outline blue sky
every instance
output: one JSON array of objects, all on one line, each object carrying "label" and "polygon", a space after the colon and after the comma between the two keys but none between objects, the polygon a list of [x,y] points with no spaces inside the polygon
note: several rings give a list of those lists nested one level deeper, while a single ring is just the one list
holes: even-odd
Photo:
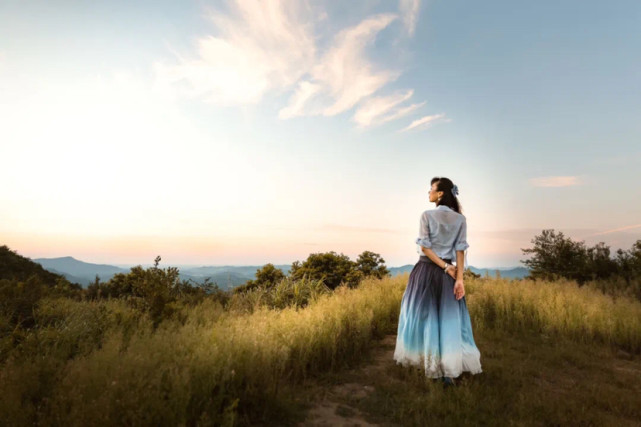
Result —
[{"label": "blue sky", "polygon": [[202,2],[28,2],[11,0],[0,3],[0,157],[4,159],[0,192],[0,238],[27,257],[73,256],[90,262],[149,263],[159,253],[168,264],[241,264],[288,263],[314,252],[334,250],[355,257],[364,250],[379,252],[391,266],[412,263],[417,257],[413,243],[421,211],[435,207],[426,200],[431,177],[444,175],[455,181],[468,223],[469,263],[481,267],[519,265],[521,251],[542,228],[555,228],[589,244],[601,241],[626,249],[641,236],[641,143],[639,58],[641,6],[638,2],[466,2],[454,1],[254,2],[248,1]]}]

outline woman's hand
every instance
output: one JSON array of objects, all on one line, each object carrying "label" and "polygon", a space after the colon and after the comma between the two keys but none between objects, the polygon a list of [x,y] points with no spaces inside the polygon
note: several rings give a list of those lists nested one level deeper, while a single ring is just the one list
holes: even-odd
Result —
[{"label": "woman's hand", "polygon": [[456,280],[453,291],[455,296],[456,300],[460,300],[465,294],[465,292],[463,280]]},{"label": "woman's hand", "polygon": [[457,267],[453,265],[449,264],[445,272],[451,276],[452,278],[456,279],[457,269]]}]

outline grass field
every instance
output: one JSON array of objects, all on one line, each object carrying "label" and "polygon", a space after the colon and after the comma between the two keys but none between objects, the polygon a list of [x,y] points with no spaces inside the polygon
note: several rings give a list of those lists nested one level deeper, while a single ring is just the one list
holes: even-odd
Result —
[{"label": "grass field", "polygon": [[[10,350],[5,336],[0,384],[0,418],[13,425],[42,424],[99,425],[220,425],[291,424],[305,420],[305,412],[323,384],[339,383],[367,366],[381,339],[395,333],[401,297],[408,279],[406,275],[382,280],[367,280],[357,289],[338,288],[333,294],[321,295],[306,308],[275,310],[260,308],[249,314],[227,312],[215,302],[206,302],[184,313],[184,321],[164,322],[154,331],[148,318],[133,312],[123,301],[87,302],[47,299],[37,312],[41,323],[48,325],[21,338],[19,347]],[[625,298],[614,298],[570,282],[542,282],[478,279],[466,281],[467,299],[484,373],[461,380],[456,389],[446,392],[436,384],[423,380],[419,373],[389,363],[370,379],[374,391],[350,403],[377,422],[401,425],[452,424],[467,423],[532,425],[593,424],[631,424],[641,418],[639,392],[641,340],[641,303]]]}]

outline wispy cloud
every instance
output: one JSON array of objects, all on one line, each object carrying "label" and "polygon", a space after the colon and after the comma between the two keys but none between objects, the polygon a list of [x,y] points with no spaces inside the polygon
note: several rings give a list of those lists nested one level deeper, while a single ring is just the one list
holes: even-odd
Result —
[{"label": "wispy cloud", "polygon": [[229,1],[230,14],[213,13],[208,16],[219,34],[198,39],[196,54],[187,58],[177,55],[177,63],[170,64],[159,62],[155,64],[156,76],[159,85],[175,90],[184,95],[198,97],[212,103],[223,105],[257,103],[268,90],[286,88],[296,83],[314,63],[316,48],[310,11],[294,0],[252,2],[245,0]]},{"label": "wispy cloud", "polygon": [[425,129],[429,127],[436,122],[448,122],[452,119],[446,118],[444,113],[432,115],[425,116],[415,120],[408,126],[400,131],[403,132],[415,129]]},{"label": "wispy cloud", "polygon": [[[397,17],[392,14],[381,14],[365,19],[357,25],[344,30],[337,34],[328,50],[318,61],[311,70],[311,79],[300,85],[290,100],[288,106],[279,112],[279,116],[316,115],[320,114],[328,116],[332,116],[348,110],[355,105],[362,99],[370,95],[400,75],[399,71],[376,67],[366,56],[365,52],[366,48],[375,38],[378,32],[385,28]],[[308,96],[310,86],[316,89],[312,96]],[[316,96],[315,102],[309,103]]]},{"label": "wispy cloud", "polygon": [[610,234],[629,230],[634,229],[641,228],[641,224],[635,224],[637,225],[632,225],[613,229],[600,232],[589,235],[591,236],[596,236]]},{"label": "wispy cloud", "polygon": [[[399,14],[385,13],[366,17],[356,24],[340,31],[329,40],[323,40],[315,27],[328,16],[322,11],[314,10],[305,2],[293,0],[265,0],[258,2],[246,0],[228,0],[226,11],[218,10],[208,16],[217,33],[196,39],[195,52],[189,54],[175,53],[174,61],[160,61],[155,64],[156,88],[169,93],[196,98],[218,105],[237,105],[256,104],[270,92],[277,94],[291,92],[287,104],[277,112],[280,119],[314,115],[333,116],[357,107],[353,120],[362,127],[388,122],[406,116],[422,106],[424,102],[400,106],[414,94],[411,89],[393,95],[372,97],[381,89],[398,78],[403,71],[387,65],[375,63],[368,55],[368,50],[380,32],[399,19]],[[418,17],[419,0],[402,1],[398,4],[403,26],[411,35],[414,31]],[[427,122],[409,125],[414,128]]]},{"label": "wispy cloud", "polygon": [[403,22],[407,31],[410,36],[414,33],[418,19],[418,15],[420,6],[420,0],[399,0],[399,8],[402,16]]},{"label": "wispy cloud", "polygon": [[279,111],[278,116],[281,120],[303,115],[305,104],[322,90],[322,86],[308,81],[303,81],[298,84],[297,89],[290,99],[288,106],[283,108]]},{"label": "wispy cloud", "polygon": [[406,101],[412,97],[414,90],[408,90],[408,91],[394,94],[390,96],[380,97],[371,97],[361,103],[353,118],[356,123],[361,127],[366,127],[383,123],[400,118],[410,113],[425,104],[425,102],[413,104],[405,107],[398,107],[398,105]]},{"label": "wispy cloud", "polygon": [[530,184],[535,187],[563,187],[580,185],[581,182],[578,176],[550,176],[546,177],[541,177],[533,178],[529,179]]}]

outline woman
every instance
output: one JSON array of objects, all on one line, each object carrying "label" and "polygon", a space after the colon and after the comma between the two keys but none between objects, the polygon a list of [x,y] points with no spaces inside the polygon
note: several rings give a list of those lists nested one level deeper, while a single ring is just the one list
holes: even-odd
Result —
[{"label": "woman", "polygon": [[[470,317],[466,305],[463,275],[465,264],[465,251],[469,246],[466,240],[466,218],[461,213],[457,197],[458,189],[448,177],[432,178],[429,201],[436,203],[436,208],[423,212],[420,221],[419,236],[416,240],[422,254],[410,274],[407,287],[402,298],[394,360],[399,364],[424,366],[426,376],[430,378],[442,378],[446,385],[454,385],[453,378],[458,377],[462,372],[481,373],[480,353],[474,341]],[[456,267],[451,264],[455,257]]]}]

